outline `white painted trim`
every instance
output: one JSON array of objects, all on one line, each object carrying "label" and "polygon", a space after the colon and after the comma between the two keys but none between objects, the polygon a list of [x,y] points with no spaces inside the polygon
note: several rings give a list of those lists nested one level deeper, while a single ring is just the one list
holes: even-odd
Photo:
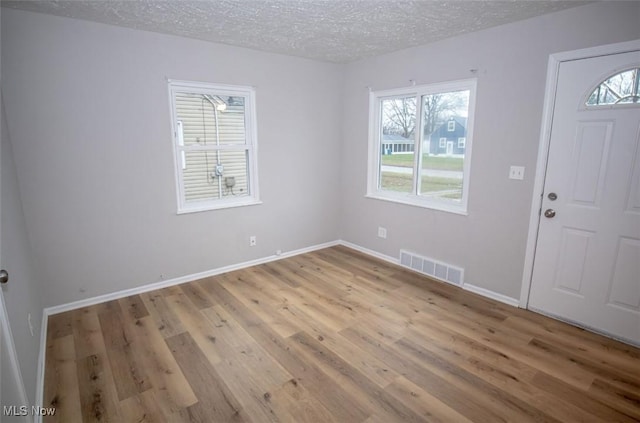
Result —
[{"label": "white painted trim", "polygon": [[[36,385],[36,395],[34,405],[37,406],[44,407],[44,394],[45,360],[48,323],[48,315],[45,310],[43,310],[42,317],[40,343],[40,348],[38,362]],[[35,414],[34,417],[34,423],[42,423],[42,416]]]},{"label": "white painted trim", "polygon": [[[249,267],[330,247],[341,244],[341,241],[331,241],[320,244],[283,253],[279,255],[274,255],[237,264],[183,276],[169,280],[147,284],[139,287],[124,290],[56,306],[48,307],[43,310],[41,333],[41,341],[39,354],[35,406],[44,406],[44,384],[46,356],[46,344],[48,320],[49,316],[60,313],[117,299],[133,295],[193,281]],[[42,423],[42,416],[35,416],[34,423]]]},{"label": "white painted trim", "polygon": [[269,256],[236,264],[226,266],[210,270],[183,276],[164,281],[151,283],[132,288],[110,293],[65,304],[45,308],[44,312],[48,315],[56,314],[109,301],[164,288],[181,284],[217,275],[285,258],[290,257],[333,246],[338,245],[340,241],[333,241],[316,245],[276,255]]},{"label": "white painted trim", "polygon": [[201,203],[197,203],[181,208],[175,214],[180,215],[215,210],[229,208],[250,206],[263,204],[263,202],[247,196],[246,199],[242,200],[225,201],[224,199],[217,201],[214,205],[210,200],[209,202],[205,201]]},{"label": "white painted trim", "polygon": [[368,122],[369,126],[368,131],[368,158],[367,181],[367,195],[378,190],[378,182],[377,177],[381,161],[380,155],[380,150],[377,150],[378,142],[375,137],[376,134],[380,125],[380,114],[375,112],[379,109],[376,103],[376,96],[373,91],[369,90],[369,117]]},{"label": "white painted trim", "polygon": [[400,265],[400,260],[349,242],[340,239],[339,244],[353,249],[388,262],[402,267],[402,269],[410,270],[427,278],[441,281],[455,287],[461,288],[468,291],[500,302],[514,307],[518,307],[518,300],[514,298],[483,288],[470,284],[464,283],[460,286],[452,284],[448,281],[441,280],[406,267]]},{"label": "white painted trim", "polygon": [[389,256],[349,242],[348,241],[340,240],[337,244],[353,249],[382,260],[396,265],[400,265],[399,259]]},{"label": "white painted trim", "polygon": [[[284,253],[280,255],[274,255],[233,265],[192,274],[169,280],[147,284],[142,286],[103,295],[62,305],[45,308],[43,316],[43,326],[46,327],[45,317],[55,314],[101,303],[159,289],[177,285],[249,267],[334,246],[341,245],[393,264],[400,266],[399,259],[378,252],[343,240],[337,240]],[[465,283],[460,288],[512,306],[518,307],[518,300],[490,290]],[[42,334],[46,348],[46,328]],[[413,270],[402,265],[402,269]],[[429,277],[419,273],[423,276]]]},{"label": "white painted trim", "polygon": [[[278,255],[274,255],[237,264],[188,275],[160,282],[152,283],[133,288],[47,308],[43,310],[38,368],[35,405],[44,407],[44,379],[47,330],[49,316],[52,315],[125,297],[185,283],[249,267],[338,245],[342,245],[392,264],[400,266],[399,258],[395,258],[344,240],[337,240],[291,251]],[[463,284],[462,288],[471,292],[517,307],[517,300],[489,290],[468,284]],[[41,423],[42,417],[35,416],[34,423]]]},{"label": "white painted trim", "polygon": [[589,331],[618,341],[624,343],[640,348],[640,343],[636,340],[634,340],[622,337],[603,331],[602,330],[567,318],[532,307],[528,310],[543,315],[552,319],[560,321],[571,325],[580,328],[585,329]]},{"label": "white painted trim", "polygon": [[364,197],[376,200],[387,201],[417,207],[426,208],[432,210],[450,213],[465,216],[469,215],[467,211],[454,204],[450,204],[444,201],[440,202],[431,200],[426,197],[422,198],[413,194],[387,191],[385,192],[379,191],[376,193],[368,194]]},{"label": "white painted trim", "polygon": [[527,308],[528,304],[531,280],[533,273],[533,269],[540,217],[540,213],[542,206],[542,198],[545,180],[553,112],[555,101],[555,95],[560,62],[557,61],[552,54],[549,59],[547,70],[547,74],[545,95],[540,139],[534,181],[533,195],[529,221],[529,226],[526,245],[522,284],[519,302],[520,307]]},{"label": "white painted trim", "polygon": [[539,142],[538,155],[535,173],[534,185],[529,223],[519,305],[523,308],[528,307],[530,289],[532,279],[540,218],[549,149],[552,122],[559,69],[562,62],[634,51],[640,48],[640,39],[627,42],[606,45],[572,51],[558,53],[550,55],[547,70],[547,74],[541,133]]},{"label": "white painted trim", "polygon": [[11,328],[6,310],[4,299],[4,295],[0,291],[0,313],[2,313],[2,332],[0,335],[3,337],[2,342],[6,344],[6,348],[11,369],[9,370],[14,373],[13,377],[16,379],[18,391],[22,404],[11,404],[13,405],[22,406],[20,405],[30,406],[23,379],[19,363],[17,351],[16,351]]},{"label": "white painted trim", "polygon": [[514,307],[518,307],[519,303],[518,299],[507,296],[487,289],[470,284],[464,283],[462,286],[463,289],[471,292],[500,302]]},{"label": "white painted trim", "polygon": [[636,51],[640,46],[640,39],[638,39],[629,41],[598,46],[575,50],[556,53],[549,56],[560,62],[569,61],[595,57],[618,54]]}]

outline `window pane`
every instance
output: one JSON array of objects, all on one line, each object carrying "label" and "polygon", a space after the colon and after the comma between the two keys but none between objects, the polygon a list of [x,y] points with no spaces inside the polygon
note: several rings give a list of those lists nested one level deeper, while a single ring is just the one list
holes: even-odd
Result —
[{"label": "window pane", "polygon": [[[467,142],[467,119],[469,111],[469,104],[470,90],[457,91],[432,94],[423,96],[422,164],[420,171],[420,195],[459,201],[462,199],[462,189],[464,181],[463,166]],[[464,139],[462,143],[458,141]]]},{"label": "window pane", "polygon": [[621,104],[636,103],[640,103],[640,69],[636,68],[619,73],[610,77],[595,88],[587,100],[587,106]]},{"label": "window pane", "polygon": [[379,132],[382,138],[379,145],[381,145],[380,176],[379,185],[380,189],[408,193],[413,192],[414,167],[414,154],[416,106],[416,96],[385,99],[381,100],[381,127]]},{"label": "window pane", "polygon": [[183,140],[185,146],[226,145],[246,144],[245,132],[245,102],[243,97],[235,97],[205,94],[185,93],[178,92],[175,96],[177,119],[182,122]]},{"label": "window pane", "polygon": [[246,150],[220,151],[210,150],[208,151],[189,151],[185,152],[186,165],[183,174],[183,178],[186,202],[194,202],[215,199],[248,196],[248,163]]}]

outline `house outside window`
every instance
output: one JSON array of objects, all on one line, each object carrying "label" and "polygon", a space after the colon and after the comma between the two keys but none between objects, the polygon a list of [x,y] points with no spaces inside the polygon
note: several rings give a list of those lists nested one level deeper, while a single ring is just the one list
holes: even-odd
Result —
[{"label": "house outside window", "polygon": [[640,104],[640,67],[637,67],[619,72],[609,76],[603,81],[592,91],[587,100],[586,105],[590,107],[606,106],[635,105]]},{"label": "house outside window", "polygon": [[[465,80],[370,92],[370,125],[367,197],[457,213],[466,215],[471,157],[473,117],[475,103],[476,79]],[[393,137],[401,137],[412,141],[410,150],[400,158],[391,159],[390,155],[385,155],[382,148]]]},{"label": "house outside window", "polygon": [[175,81],[170,81],[169,86],[178,210],[178,214],[255,204],[259,203],[257,179],[255,116],[255,96],[254,89],[250,87]]}]

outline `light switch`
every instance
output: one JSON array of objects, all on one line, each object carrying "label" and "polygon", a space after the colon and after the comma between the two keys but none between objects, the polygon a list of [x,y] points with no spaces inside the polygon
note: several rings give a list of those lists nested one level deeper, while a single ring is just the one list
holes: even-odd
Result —
[{"label": "light switch", "polygon": [[521,166],[511,166],[510,168],[509,175],[509,179],[519,180],[523,180],[524,178],[525,167]]}]

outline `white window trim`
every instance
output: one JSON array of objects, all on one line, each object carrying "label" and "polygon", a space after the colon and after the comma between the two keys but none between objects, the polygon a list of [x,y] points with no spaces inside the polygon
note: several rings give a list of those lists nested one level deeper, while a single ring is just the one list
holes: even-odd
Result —
[{"label": "white window trim", "polygon": [[455,121],[452,120],[447,122],[447,131],[450,132],[454,132],[455,130]]},{"label": "white window trim", "polygon": [[447,138],[445,137],[440,137],[439,140],[439,148],[446,148],[447,144]]},{"label": "white window trim", "polygon": [[465,148],[466,144],[466,137],[460,137],[458,138],[457,147],[460,148]]},{"label": "white window trim", "polygon": [[[186,81],[168,80],[169,103],[171,115],[171,134],[172,148],[174,152],[174,167],[177,201],[177,214],[183,214],[228,208],[261,204],[259,197],[257,156],[258,152],[256,122],[255,91],[254,87]],[[215,199],[186,203],[185,198],[185,189],[183,179],[183,173],[182,158],[185,151],[202,149],[198,147],[185,147],[181,142],[177,125],[178,119],[175,104],[175,94],[182,92],[191,93],[195,92],[216,95],[240,96],[245,98],[245,123],[246,145],[241,149],[247,151],[247,164],[249,195],[244,197]],[[231,147],[219,146],[220,150],[228,149],[239,150],[237,146]]]},{"label": "white window trim", "polygon": [[[184,140],[183,125],[182,121],[176,120],[176,129],[175,133],[177,138],[177,142],[180,147],[184,146]],[[180,166],[182,170],[186,170],[186,151],[182,150],[180,153]]]},{"label": "white window trim", "polygon": [[[431,209],[463,215],[467,215],[472,151],[472,143],[477,84],[477,78],[467,79],[394,89],[375,91],[371,91],[369,95],[369,138],[368,161],[367,190],[365,197]],[[378,189],[381,159],[380,149],[381,141],[379,136],[380,120],[380,109],[381,101],[386,98],[413,95],[421,99],[421,96],[443,92],[466,90],[470,91],[466,133],[465,155],[463,165],[463,187],[462,198],[460,202],[439,198],[433,198],[417,194],[417,186],[412,193],[403,193]],[[416,162],[418,162],[423,150],[421,133],[423,129],[415,130]],[[417,113],[420,118],[416,127],[422,128],[421,101],[417,101]],[[416,163],[414,170],[419,167]]]}]

